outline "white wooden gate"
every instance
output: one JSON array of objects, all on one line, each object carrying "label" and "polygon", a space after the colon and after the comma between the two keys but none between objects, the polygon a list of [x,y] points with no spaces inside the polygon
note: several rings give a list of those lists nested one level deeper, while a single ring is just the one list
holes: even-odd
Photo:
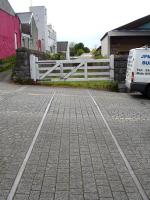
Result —
[{"label": "white wooden gate", "polygon": [[112,54],[109,59],[86,59],[66,60],[38,60],[34,55],[30,55],[30,67],[31,79],[35,81],[41,81],[39,80],[46,81],[76,81],[105,80],[114,80],[114,57]]}]

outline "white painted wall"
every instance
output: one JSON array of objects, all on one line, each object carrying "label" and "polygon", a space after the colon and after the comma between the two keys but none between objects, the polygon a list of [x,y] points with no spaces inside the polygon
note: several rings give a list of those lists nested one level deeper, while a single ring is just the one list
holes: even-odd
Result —
[{"label": "white painted wall", "polygon": [[101,42],[101,48],[102,46],[101,50],[102,56],[107,56],[108,57],[110,53],[110,47],[109,42],[110,44],[109,37],[110,36],[106,35]]},{"label": "white painted wall", "polygon": [[31,8],[30,6],[30,11],[34,13],[33,14],[38,30],[38,39],[41,40],[42,51],[46,52],[48,44],[48,38],[47,34],[48,36],[47,25],[47,9],[43,6],[32,6]]},{"label": "white painted wall", "polygon": [[56,53],[57,51],[57,37],[56,32],[52,27],[52,25],[48,25],[47,28],[48,26],[47,32],[48,30],[48,42],[47,51],[50,51],[50,53]]}]

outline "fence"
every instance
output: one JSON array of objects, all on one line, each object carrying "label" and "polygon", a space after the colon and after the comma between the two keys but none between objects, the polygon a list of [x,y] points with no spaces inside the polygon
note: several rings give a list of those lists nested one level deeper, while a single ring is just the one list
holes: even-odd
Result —
[{"label": "fence", "polygon": [[31,79],[35,81],[64,81],[78,81],[105,80],[114,80],[114,57],[112,54],[109,59],[86,59],[66,60],[38,60],[38,58],[33,55],[30,55],[30,69]]}]

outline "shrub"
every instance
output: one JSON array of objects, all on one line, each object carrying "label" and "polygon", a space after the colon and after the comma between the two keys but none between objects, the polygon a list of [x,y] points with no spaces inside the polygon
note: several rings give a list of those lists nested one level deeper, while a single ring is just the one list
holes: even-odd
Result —
[{"label": "shrub", "polygon": [[83,54],[84,52],[84,50],[82,49],[78,49],[77,54],[77,56],[79,56]]},{"label": "shrub", "polygon": [[50,59],[53,60],[65,60],[65,55],[62,53],[55,53],[57,54],[50,55]]}]

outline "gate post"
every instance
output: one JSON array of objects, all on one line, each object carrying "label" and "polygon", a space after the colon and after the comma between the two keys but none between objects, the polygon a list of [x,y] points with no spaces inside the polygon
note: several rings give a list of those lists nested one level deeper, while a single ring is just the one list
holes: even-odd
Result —
[{"label": "gate post", "polygon": [[35,55],[30,55],[30,75],[32,80],[36,82],[37,79],[36,74],[36,62]]},{"label": "gate post", "polygon": [[110,80],[114,80],[114,55],[110,55]]},{"label": "gate post", "polygon": [[85,62],[84,65],[84,76],[85,80],[88,80],[88,73],[87,62]]},{"label": "gate post", "polygon": [[63,63],[60,63],[60,79],[63,79]]},{"label": "gate post", "polygon": [[38,60],[38,57],[35,57],[35,64],[36,76],[36,80],[39,80],[40,78],[39,69],[38,66],[38,62],[37,64]]}]

